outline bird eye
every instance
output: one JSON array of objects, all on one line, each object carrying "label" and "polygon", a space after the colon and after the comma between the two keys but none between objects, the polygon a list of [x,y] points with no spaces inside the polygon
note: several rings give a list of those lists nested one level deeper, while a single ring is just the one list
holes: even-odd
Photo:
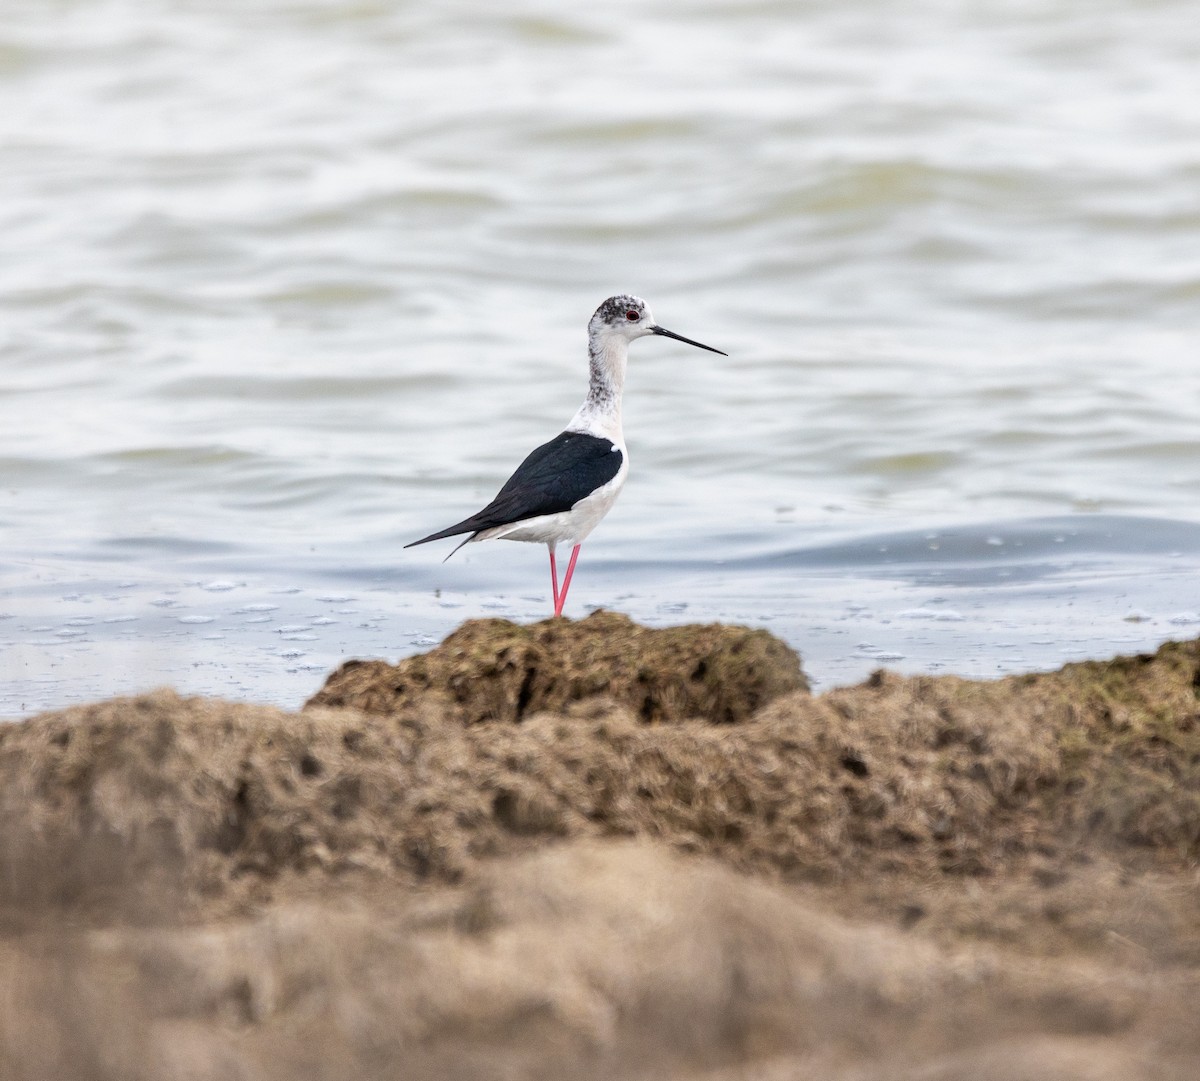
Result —
[{"label": "bird eye", "polygon": [[640,316],[639,311],[632,309],[626,311],[626,317],[628,321],[635,322],[639,320]]}]

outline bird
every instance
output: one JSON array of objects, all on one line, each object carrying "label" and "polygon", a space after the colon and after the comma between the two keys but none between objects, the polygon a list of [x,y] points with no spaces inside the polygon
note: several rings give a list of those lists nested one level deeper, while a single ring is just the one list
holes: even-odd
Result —
[{"label": "bird", "polygon": [[[585,400],[562,432],[533,450],[520,464],[488,505],[461,521],[403,546],[407,548],[467,533],[467,537],[446,556],[446,560],[467,543],[496,539],[541,543],[548,546],[555,617],[561,617],[582,544],[612,507],[628,476],[629,458],[622,427],[622,398],[630,343],[650,335],[670,338],[726,357],[728,353],[677,334],[657,324],[646,302],[637,296],[619,293],[603,301],[588,322],[589,383]],[[559,545],[570,545],[571,553],[560,590],[555,553]]]}]

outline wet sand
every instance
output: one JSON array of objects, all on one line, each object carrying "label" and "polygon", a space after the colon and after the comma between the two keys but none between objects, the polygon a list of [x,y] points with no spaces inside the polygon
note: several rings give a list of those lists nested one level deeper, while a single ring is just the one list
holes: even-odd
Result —
[{"label": "wet sand", "polygon": [[879,672],[857,686],[811,695],[798,656],[766,632],[714,625],[651,630],[604,611],[577,622],[471,621],[422,657],[344,665],[298,713],[162,691],[40,715],[0,730],[0,1076],[7,1078],[366,1078],[991,1079],[1175,1079],[1200,1074],[1200,642],[1169,643],[1154,653],[988,682]]}]

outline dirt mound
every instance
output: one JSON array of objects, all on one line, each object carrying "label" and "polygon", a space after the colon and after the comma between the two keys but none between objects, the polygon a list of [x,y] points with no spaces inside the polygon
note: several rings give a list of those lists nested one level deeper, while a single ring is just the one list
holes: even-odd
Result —
[{"label": "dirt mound", "polygon": [[1195,985],[1179,975],[1108,971],[1063,962],[1015,964],[984,948],[943,950],[899,930],[849,921],[778,887],[745,878],[713,862],[682,859],[657,845],[609,842],[566,845],[486,865],[468,886],[380,899],[368,896],[281,906],[252,919],[199,928],[105,931],[22,941],[8,948],[7,1011],[0,1011],[0,1069],[13,1080],[190,1078],[447,1079],[771,1078],[888,1079],[1028,1078],[1046,1081],[1185,1081],[1200,1064],[1200,1038],[1186,1015],[1198,1002]]},{"label": "dirt mound", "polygon": [[398,663],[350,661],[335,673],[307,705],[356,708],[372,714],[391,715],[418,702],[438,705],[445,714],[466,723],[520,720],[536,711],[561,710],[573,702],[602,694],[627,707],[643,722],[656,722],[703,718],[715,723],[737,723],[780,694],[808,688],[796,652],[766,631],[718,624],[655,629],[642,627],[619,613],[596,611],[580,622],[557,618],[526,626],[498,619],[468,621],[431,652]]},{"label": "dirt mound", "polygon": [[584,621],[519,629],[493,620],[468,625],[435,652],[399,666],[358,666],[334,676],[360,708],[312,706],[299,713],[160,692],[47,714],[0,730],[0,1076],[17,1078],[506,1077],[940,1079],[958,1078],[1171,1081],[1200,1075],[1200,642],[1170,644],[1151,654],[991,682],[879,674],[860,686],[809,696],[793,656],[760,632],[698,628],[632,634],[622,658],[604,653],[629,621],[601,614]]},{"label": "dirt mound", "polygon": [[0,729],[0,812],[6,822],[0,868],[40,855],[38,875],[6,873],[0,890],[28,901],[107,892],[129,901],[124,881],[105,882],[120,869],[135,883],[178,865],[168,876],[196,904],[215,894],[269,893],[281,874],[365,870],[455,882],[478,860],[567,837],[640,836],[720,857],[739,869],[835,884],[891,873],[930,880],[1007,875],[1016,867],[1060,887],[1085,860],[1105,853],[1176,869],[1194,866],[1200,851],[1200,647],[1165,645],[1157,654],[989,683],[885,676],[816,698],[802,692],[782,696],[740,725],[646,724],[607,696],[581,700],[562,713],[528,713],[521,723],[462,724],[459,712],[447,717],[442,693],[379,717],[348,709],[307,709],[299,715],[164,692],[64,711]]}]

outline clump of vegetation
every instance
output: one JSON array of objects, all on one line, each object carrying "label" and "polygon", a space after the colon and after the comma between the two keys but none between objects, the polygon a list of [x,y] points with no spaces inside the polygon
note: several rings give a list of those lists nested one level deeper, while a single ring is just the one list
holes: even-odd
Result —
[{"label": "clump of vegetation", "polygon": [[432,701],[462,723],[516,722],[538,711],[562,709],[570,703],[602,695],[629,708],[642,721],[652,723],[702,719],[716,723],[737,723],[783,693],[808,689],[798,656],[790,647],[764,630],[717,624],[654,629],[640,626],[624,615],[599,610],[581,621],[551,620],[524,626],[502,619],[470,620],[432,651],[394,664],[351,661],[338,670],[308,705],[358,708],[373,714],[392,715],[420,701]]}]

